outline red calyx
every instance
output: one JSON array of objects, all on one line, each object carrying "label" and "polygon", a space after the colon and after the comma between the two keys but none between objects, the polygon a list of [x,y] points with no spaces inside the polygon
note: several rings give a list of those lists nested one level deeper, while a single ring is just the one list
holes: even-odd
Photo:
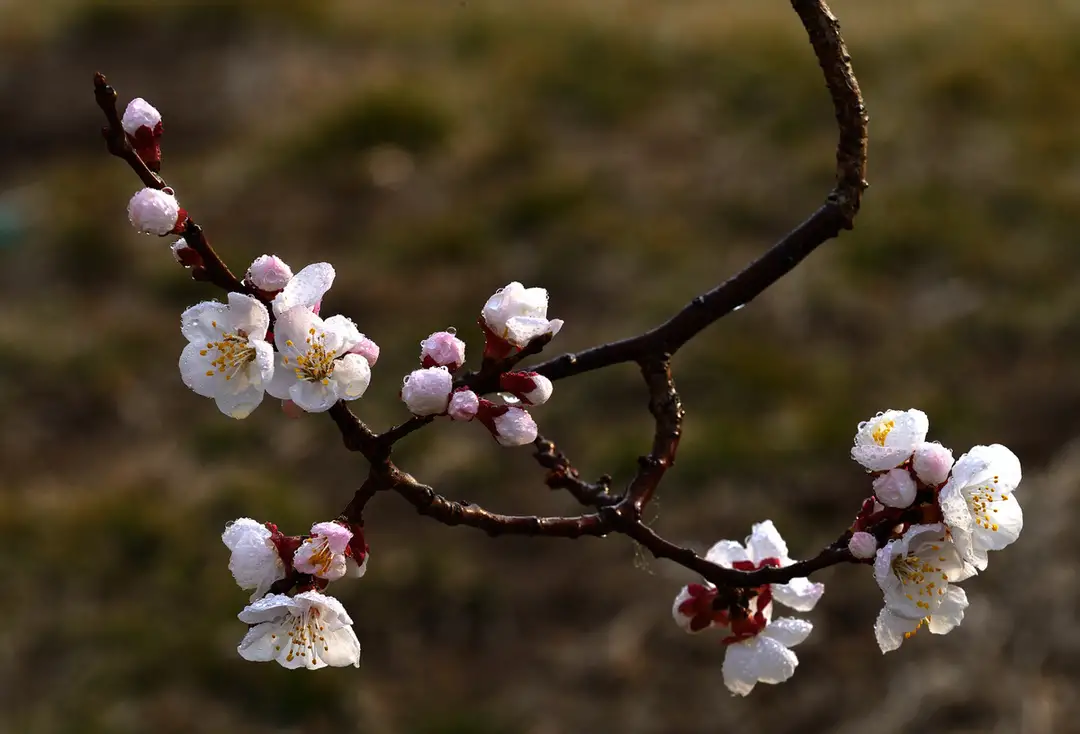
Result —
[{"label": "red calyx", "polygon": [[512,354],[517,351],[517,347],[497,335],[489,329],[482,315],[477,321],[485,337],[485,343],[483,357],[486,360],[491,359],[495,360],[502,359]]},{"label": "red calyx", "polygon": [[160,120],[153,128],[144,125],[138,128],[134,135],[127,135],[128,139],[135,151],[153,172],[159,172],[161,159],[160,139],[163,132],[163,124]]},{"label": "red calyx", "polygon": [[504,415],[510,408],[510,406],[502,405],[498,405],[480,397],[478,411],[475,417],[489,430],[493,437],[498,435],[498,431],[493,419]]}]

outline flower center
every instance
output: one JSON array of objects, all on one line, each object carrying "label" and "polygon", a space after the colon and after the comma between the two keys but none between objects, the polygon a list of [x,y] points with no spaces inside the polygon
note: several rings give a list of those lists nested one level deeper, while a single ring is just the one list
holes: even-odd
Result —
[{"label": "flower center", "polygon": [[316,547],[310,558],[311,565],[319,569],[320,574],[324,575],[327,574],[334,558],[334,554],[329,543],[325,538],[320,541],[316,541]]},{"label": "flower center", "polygon": [[[891,571],[902,584],[905,597],[910,601],[914,601],[917,607],[924,610],[930,610],[930,600],[945,593],[948,580],[948,576],[937,563],[947,560],[944,555],[932,556],[938,561],[928,560],[912,552],[906,555],[893,558],[891,562]],[[936,552],[941,551],[941,545],[928,545],[929,550]]]},{"label": "flower center", "polygon": [[[321,646],[324,652],[329,650],[325,636],[320,633],[325,632],[325,626],[322,622],[320,610],[314,607],[299,616],[292,616],[293,622],[291,629],[287,632],[289,651],[286,657],[286,661],[292,661],[296,656],[307,657],[309,653],[312,660],[316,660],[318,656],[316,645]],[[281,646],[276,644],[275,649],[280,650]]]},{"label": "flower center", "polygon": [[968,495],[968,504],[975,519],[975,523],[985,529],[995,532],[999,530],[999,525],[996,521],[995,514],[999,512],[998,508],[991,506],[996,502],[1008,502],[1011,496],[1006,492],[1002,492],[999,487],[994,486],[999,484],[999,477],[995,476],[991,483],[976,487]]},{"label": "flower center", "polygon": [[[317,333],[314,328],[310,328],[303,348],[297,348],[292,340],[287,340],[286,346],[293,350],[294,355],[291,362],[295,364],[294,370],[297,379],[306,381],[319,382],[326,386],[334,369],[336,354],[336,350],[328,350],[325,345],[325,333]],[[290,364],[290,359],[287,355],[283,360],[286,365]]]},{"label": "flower center", "polygon": [[[224,375],[226,381],[230,380],[238,373],[255,360],[257,351],[251,346],[246,333],[239,329],[236,333],[224,332],[220,341],[206,343],[206,348],[200,351],[201,356],[208,356],[211,351],[216,351],[219,355],[210,362],[212,368],[205,373],[209,377],[216,373]],[[217,322],[213,322],[213,326],[217,327]]]},{"label": "flower center", "polygon": [[878,423],[872,430],[871,435],[874,442],[883,448],[886,442],[886,438],[895,426],[895,421],[891,420],[885,420]]}]

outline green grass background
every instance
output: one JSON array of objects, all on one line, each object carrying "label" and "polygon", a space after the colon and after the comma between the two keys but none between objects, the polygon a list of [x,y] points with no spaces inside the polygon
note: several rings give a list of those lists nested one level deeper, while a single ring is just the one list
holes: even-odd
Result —
[{"label": "green grass background", "polygon": [[[138,181],[103,149],[90,78],[101,69],[126,99],[144,95],[165,114],[164,174],[236,272],[267,251],[295,266],[328,259],[339,271],[323,310],[350,315],[384,350],[368,394],[354,408],[377,429],[406,417],[396,393],[426,334],[454,324],[478,356],[477,313],[487,295],[511,279],[546,287],[565,328],[549,350],[572,350],[643,331],[741,267],[817,207],[831,186],[836,129],[821,77],[796,17],[781,0],[339,0],[326,2],[43,0],[0,4],[0,535],[5,545],[0,632],[0,731],[16,733],[347,732],[419,734],[765,732],[1080,732],[1079,578],[1080,340],[1080,4],[1063,0],[836,1],[871,116],[870,186],[855,230],[828,244],[754,303],[707,330],[675,358],[675,372],[687,409],[685,440],[649,519],[663,534],[701,549],[771,516],[799,556],[810,555],[845,527],[870,487],[847,453],[856,423],[887,407],[926,409],[934,436],[959,452],[976,443],[1005,442],[1024,462],[1025,535],[965,586],[972,603],[963,626],[942,639],[923,633],[883,658],[871,632],[881,597],[867,568],[832,568],[794,679],[735,700],[723,689],[718,639],[685,636],[669,621],[670,600],[690,575],[644,556],[627,539],[497,540],[423,519],[394,497],[378,497],[368,511],[372,561],[363,581],[333,586],[353,615],[364,650],[363,668],[302,674],[237,658],[244,594],[233,585],[218,536],[225,521],[246,514],[297,532],[340,511],[366,474],[325,417],[285,418],[271,400],[246,422],[229,421],[179,381],[180,310],[217,293],[186,278],[162,241],[133,233],[123,210]],[[449,495],[508,512],[559,514],[576,510],[570,497],[548,492],[527,449],[499,449],[479,426],[438,424],[405,440],[394,455],[405,469]],[[610,472],[623,487],[651,438],[644,389],[632,365],[559,382],[552,403],[534,411],[542,428],[590,477]]]}]

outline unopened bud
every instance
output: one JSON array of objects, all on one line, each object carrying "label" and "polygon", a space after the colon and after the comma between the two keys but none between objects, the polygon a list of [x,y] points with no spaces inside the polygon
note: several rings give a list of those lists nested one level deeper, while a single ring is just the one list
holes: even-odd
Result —
[{"label": "unopened bud", "polygon": [[493,436],[501,445],[509,447],[525,445],[536,440],[538,430],[535,422],[527,410],[518,407],[494,404],[487,400],[481,398],[476,418],[491,432]]},{"label": "unopened bud", "polygon": [[867,559],[875,556],[878,548],[876,539],[872,534],[865,532],[855,532],[850,539],[848,545],[848,549],[852,556],[859,559]]},{"label": "unopened bud", "polygon": [[452,372],[459,368],[465,361],[465,342],[455,336],[455,332],[449,330],[434,333],[421,342],[422,351],[420,356],[423,367],[430,367],[445,366]]},{"label": "unopened bud", "polygon": [[446,413],[452,389],[452,377],[446,367],[433,367],[413,371],[405,379],[401,392],[401,397],[411,412],[418,416],[437,415]]},{"label": "unopened bud", "polygon": [[475,392],[466,389],[462,389],[453,393],[448,406],[448,414],[450,418],[456,421],[470,421],[476,416],[479,408],[479,399]]},{"label": "unopened bud", "polygon": [[136,98],[129,103],[122,117],[121,124],[132,146],[141,159],[154,171],[160,170],[160,140],[163,130],[162,118],[157,109],[141,98]]},{"label": "unopened bud", "polygon": [[128,209],[129,220],[136,230],[145,233],[163,236],[172,232],[177,232],[186,218],[186,212],[180,208],[176,196],[154,188],[144,188],[135,194],[129,202]]},{"label": "unopened bud", "polygon": [[201,267],[204,265],[201,255],[187,244],[184,238],[180,238],[171,245],[171,250],[176,261],[184,267]]},{"label": "unopened bud", "polygon": [[549,399],[553,391],[553,384],[549,378],[534,372],[510,372],[500,376],[500,388],[525,403],[531,405],[541,405]]},{"label": "unopened bud", "polygon": [[937,487],[947,480],[954,462],[952,451],[936,442],[924,442],[915,447],[912,466],[919,480],[929,486]]},{"label": "unopened bud", "polygon": [[253,261],[248,270],[246,276],[247,282],[266,293],[274,294],[282,290],[292,278],[293,274],[288,264],[275,255],[268,255],[264,254]]},{"label": "unopened bud", "polygon": [[546,334],[553,336],[560,330],[563,324],[561,320],[547,320],[548,294],[544,288],[525,288],[520,282],[512,282],[489,298],[482,311],[481,322],[487,337],[484,355],[496,358],[504,356],[514,349],[524,348],[532,340]]},{"label": "unopened bud", "polygon": [[360,333],[359,339],[349,351],[349,353],[362,355],[366,359],[370,367],[374,367],[380,355],[380,348],[374,341]]},{"label": "unopened bud", "polygon": [[914,501],[917,491],[916,483],[905,468],[892,469],[877,477],[873,482],[873,488],[876,498],[885,506],[895,508],[905,508],[910,506]]}]

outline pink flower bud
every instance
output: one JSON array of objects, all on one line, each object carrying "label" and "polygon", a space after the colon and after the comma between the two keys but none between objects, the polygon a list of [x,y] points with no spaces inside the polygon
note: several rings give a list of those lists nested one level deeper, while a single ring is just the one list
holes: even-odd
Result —
[{"label": "pink flower bud", "polygon": [[549,399],[553,390],[553,384],[548,378],[534,372],[511,372],[500,375],[500,388],[527,404],[532,405],[541,405]]},{"label": "pink flower bud", "polygon": [[178,233],[187,217],[185,211],[180,208],[175,196],[170,193],[152,188],[144,188],[135,194],[129,202],[128,209],[129,222],[140,232],[162,236],[174,232]]},{"label": "pink flower bud", "polygon": [[445,366],[452,372],[459,368],[465,361],[465,344],[461,339],[457,338],[454,331],[450,330],[433,333],[421,343],[422,349],[420,357],[423,367]]},{"label": "pink flower bud", "polygon": [[915,448],[912,466],[919,480],[929,486],[935,487],[941,485],[947,480],[954,462],[952,451],[936,442],[923,442]]},{"label": "pink flower bud", "polygon": [[248,270],[246,276],[247,282],[259,289],[268,293],[273,294],[282,290],[292,278],[293,274],[289,266],[277,256],[264,254],[253,261]]},{"label": "pink flower bud", "polygon": [[162,118],[158,110],[141,98],[136,98],[129,103],[123,115],[121,123],[131,145],[142,160],[154,171],[160,170],[160,160],[161,156],[160,139],[163,132]]},{"label": "pink flower bud", "polygon": [[914,480],[906,469],[897,468],[892,469],[877,477],[873,482],[873,489],[876,497],[884,506],[896,508],[906,508],[912,504],[916,496],[917,488]]},{"label": "pink flower bud", "polygon": [[135,135],[139,128],[144,127],[152,129],[162,122],[162,117],[159,111],[142,98],[136,98],[128,104],[123,114],[121,122],[125,132],[129,135]]},{"label": "pink flower bud", "polygon": [[471,421],[476,415],[479,408],[479,399],[475,392],[467,389],[463,389],[454,392],[450,400],[448,411],[450,418],[457,421]]},{"label": "pink flower bud", "polygon": [[848,549],[852,556],[859,559],[867,559],[875,556],[878,548],[876,539],[872,534],[864,532],[855,532],[850,539],[848,545]]},{"label": "pink flower bud", "polygon": [[362,334],[361,333],[359,339],[356,343],[349,351],[349,353],[361,355],[366,359],[370,367],[374,367],[380,355],[380,348],[374,341]]},{"label": "pink flower bud", "polygon": [[446,367],[432,367],[413,371],[406,377],[401,392],[401,397],[411,412],[418,416],[437,415],[446,413],[452,389],[452,377]]}]

